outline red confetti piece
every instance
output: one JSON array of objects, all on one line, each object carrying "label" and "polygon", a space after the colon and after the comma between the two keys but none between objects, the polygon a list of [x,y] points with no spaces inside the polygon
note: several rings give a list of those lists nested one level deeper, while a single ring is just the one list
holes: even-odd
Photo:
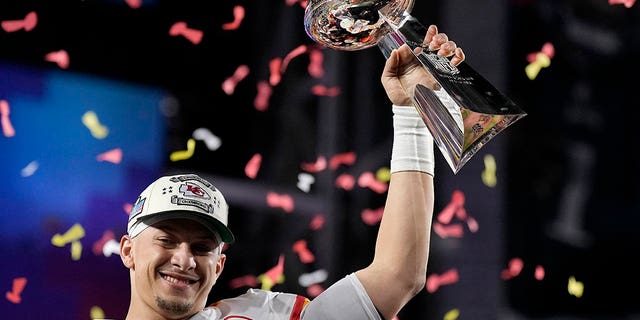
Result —
[{"label": "red confetti piece", "polygon": [[260,81],[257,85],[257,94],[254,100],[254,108],[259,111],[265,111],[268,107],[269,99],[272,93],[272,87],[265,81]]},{"label": "red confetti piece", "polygon": [[343,153],[335,155],[330,159],[329,163],[329,167],[333,170],[337,169],[341,164],[352,165],[355,163],[356,159],[356,153],[354,152],[345,152],[347,153]]},{"label": "red confetti piece", "polygon": [[512,258],[509,262],[509,267],[501,272],[501,275],[502,279],[507,280],[515,277],[519,275],[523,268],[524,264],[522,259],[518,258]]},{"label": "red confetti piece", "polygon": [[324,215],[321,215],[319,214],[314,216],[310,223],[310,229],[315,231],[320,229],[323,227],[325,220],[325,219]]},{"label": "red confetti piece", "polygon": [[636,0],[609,0],[609,4],[611,5],[620,4],[625,4],[623,5],[627,8],[631,8],[634,5],[635,1]]},{"label": "red confetti piece", "polygon": [[57,51],[51,52],[45,55],[45,60],[47,61],[56,63],[61,69],[67,69],[69,65],[69,57],[68,53],[64,50],[61,50]]},{"label": "red confetti piece", "polygon": [[282,75],[285,72],[288,65],[292,59],[298,56],[307,52],[307,46],[305,45],[300,45],[287,54],[283,60],[281,65],[279,71]]},{"label": "red confetti piece", "polygon": [[353,189],[353,188],[355,184],[355,178],[352,176],[348,174],[340,174],[336,179],[336,186],[343,189],[348,191]]},{"label": "red confetti piece", "polygon": [[21,302],[21,296],[20,296],[23,291],[25,287],[27,282],[27,278],[23,277],[20,277],[13,280],[13,284],[12,291],[7,291],[5,297],[6,295],[6,299],[15,304],[17,304]]},{"label": "red confetti piece", "polygon": [[384,207],[381,207],[377,209],[366,209],[362,211],[361,216],[362,221],[366,224],[372,226],[378,224],[381,220],[383,215],[384,209]]},{"label": "red confetti piece", "polygon": [[535,269],[534,274],[535,279],[539,280],[539,281],[543,280],[545,276],[545,271],[543,266],[537,265]]},{"label": "red confetti piece", "polygon": [[375,179],[374,173],[370,172],[363,172],[358,179],[358,185],[361,187],[370,189],[377,193],[381,194],[387,191],[388,185]]},{"label": "red confetti piece", "polygon": [[225,80],[222,84],[222,90],[228,95],[232,95],[238,83],[244,79],[249,73],[249,67],[246,65],[239,65],[236,69],[233,75]]},{"label": "red confetti piece", "polygon": [[459,209],[464,207],[465,199],[464,193],[459,190],[455,190],[452,194],[451,200],[449,204],[438,214],[437,219],[440,222],[444,224],[448,224]]},{"label": "red confetti piece", "polygon": [[129,7],[133,9],[137,9],[141,7],[142,5],[142,0],[125,0],[125,2]]},{"label": "red confetti piece", "polygon": [[297,240],[293,245],[293,250],[298,256],[301,262],[307,264],[315,261],[315,257],[313,253],[309,250],[307,246],[307,242],[304,240]]},{"label": "red confetti piece", "polygon": [[277,283],[283,274],[284,268],[284,255],[281,254],[279,257],[278,262],[277,264],[266,272],[263,274],[266,276],[274,283]]},{"label": "red confetti piece", "polygon": [[275,58],[270,61],[269,66],[270,71],[269,84],[272,86],[276,86],[281,81],[281,77],[280,68],[282,63],[282,59],[280,58]]},{"label": "red confetti piece", "polygon": [[9,117],[10,113],[10,109],[8,101],[4,100],[0,100],[0,123],[2,127],[3,133],[6,137],[11,137],[15,136],[15,130],[11,122]]},{"label": "red confetti piece", "polygon": [[463,228],[461,224],[457,224],[445,225],[435,222],[433,225],[433,229],[436,234],[442,238],[462,238],[464,232]]},{"label": "red confetti piece", "polygon": [[133,205],[130,203],[126,203],[123,205],[123,209],[127,215],[130,215],[131,210],[133,209]]},{"label": "red confetti piece", "polygon": [[257,278],[255,276],[251,275],[246,275],[231,280],[229,283],[229,287],[232,289],[235,289],[243,287],[256,287],[258,282]]},{"label": "red confetti piece", "polygon": [[457,270],[458,269],[453,268],[439,275],[437,274],[432,274],[427,278],[426,285],[426,290],[430,293],[437,291],[441,286],[445,285],[449,285],[455,283],[459,280],[459,276]]},{"label": "red confetti piece", "polygon": [[199,44],[203,37],[203,32],[199,30],[190,28],[188,27],[186,22],[181,21],[173,24],[169,31],[169,35],[174,36],[182,36],[194,44]]},{"label": "red confetti piece", "polygon": [[261,154],[257,153],[255,154],[254,154],[245,167],[245,175],[251,179],[255,179],[260,168],[261,164],[262,158]]},{"label": "red confetti piece", "polygon": [[3,29],[7,32],[13,32],[18,31],[23,29],[28,32],[32,30],[36,27],[38,20],[36,12],[32,11],[27,14],[23,20],[10,20],[2,21],[1,25]]},{"label": "red confetti piece", "polygon": [[325,157],[323,156],[319,156],[314,163],[302,163],[301,168],[305,171],[315,173],[319,172],[327,168],[327,162]]},{"label": "red confetti piece", "polygon": [[312,94],[319,96],[325,96],[334,97],[339,95],[341,90],[337,87],[327,87],[323,85],[314,85],[311,90]]},{"label": "red confetti piece", "polygon": [[93,244],[92,250],[95,255],[102,255],[103,251],[103,248],[108,241],[111,240],[115,239],[115,236],[113,232],[109,230],[108,230],[103,233],[103,234],[101,238]]},{"label": "red confetti piece", "polygon": [[309,298],[314,298],[320,295],[325,290],[323,286],[319,284],[315,284],[308,287],[307,286],[306,292],[307,296],[311,297]]},{"label": "red confetti piece", "polygon": [[98,161],[107,161],[115,164],[119,164],[121,162],[122,158],[122,151],[120,148],[116,148],[98,155],[97,158]]},{"label": "red confetti piece", "polygon": [[223,30],[234,30],[238,29],[245,16],[245,8],[239,5],[235,5],[233,9],[234,21],[227,23],[223,24],[222,27]]},{"label": "red confetti piece", "polygon": [[268,192],[266,197],[267,203],[270,207],[281,208],[286,212],[291,213],[294,209],[294,202],[291,196],[285,194],[281,195],[274,192]]},{"label": "red confetti piece", "polygon": [[308,72],[312,77],[316,78],[320,78],[324,75],[323,62],[323,54],[321,50],[315,48],[309,51],[309,57],[310,61],[308,67]]}]

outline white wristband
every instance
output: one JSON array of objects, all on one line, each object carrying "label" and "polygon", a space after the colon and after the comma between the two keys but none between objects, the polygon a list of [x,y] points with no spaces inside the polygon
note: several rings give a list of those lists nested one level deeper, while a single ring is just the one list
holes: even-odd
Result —
[{"label": "white wristband", "polygon": [[401,106],[393,105],[393,120],[394,134],[390,167],[391,173],[402,171],[419,171],[434,175],[434,162],[433,139],[431,134],[420,116],[414,106]]}]

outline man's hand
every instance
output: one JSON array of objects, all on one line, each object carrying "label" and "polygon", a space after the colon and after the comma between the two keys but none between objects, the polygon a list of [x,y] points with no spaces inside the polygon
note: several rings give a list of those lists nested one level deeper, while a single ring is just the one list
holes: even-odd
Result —
[{"label": "man's hand", "polygon": [[[439,85],[434,78],[421,64],[414,55],[406,43],[396,50],[392,51],[386,62],[381,78],[381,81],[389,98],[394,105],[412,105],[412,97],[416,84],[420,83],[435,90],[439,89]],[[438,55],[447,57],[452,56],[451,60],[451,64],[455,66],[459,65],[465,58],[464,52],[458,47],[454,41],[449,40],[445,33],[438,33],[438,28],[434,25],[430,25],[423,42],[423,46],[415,49],[417,54],[421,53],[423,48],[427,49],[431,51],[436,50]]]}]

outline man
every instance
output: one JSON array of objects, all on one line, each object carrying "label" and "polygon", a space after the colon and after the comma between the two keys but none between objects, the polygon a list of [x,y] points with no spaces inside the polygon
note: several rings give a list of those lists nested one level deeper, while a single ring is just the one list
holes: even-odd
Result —
[{"label": "man", "polygon": [[[386,62],[381,78],[382,84],[393,106],[394,139],[391,161],[391,178],[383,216],[379,229],[374,258],[370,265],[344,277],[312,300],[293,294],[251,289],[241,296],[223,300],[205,307],[208,295],[224,268],[226,257],[222,250],[223,243],[232,243],[235,239],[227,224],[228,207],[222,193],[209,182],[193,174],[178,175],[159,178],[141,193],[129,217],[128,234],[121,238],[120,255],[124,265],[130,270],[131,298],[126,319],[350,319],[392,319],[410,299],[423,289],[426,278],[433,204],[433,139],[412,104],[411,97],[416,84],[420,83],[435,89],[438,85],[405,45],[392,52]],[[465,59],[463,51],[432,25],[424,38],[424,49],[437,50],[439,55],[450,56],[452,65],[456,66]]]}]

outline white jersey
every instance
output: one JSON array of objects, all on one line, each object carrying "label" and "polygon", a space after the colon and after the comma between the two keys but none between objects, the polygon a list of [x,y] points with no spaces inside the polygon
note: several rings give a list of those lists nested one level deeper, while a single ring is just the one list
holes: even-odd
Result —
[{"label": "white jersey", "polygon": [[296,320],[300,319],[321,320],[325,319],[330,320],[340,319],[359,320],[383,320],[374,306],[357,277],[352,273],[334,284],[313,300],[295,294],[276,292],[258,289],[249,289],[246,293],[234,298],[224,299],[214,303],[189,319],[191,320]]}]

